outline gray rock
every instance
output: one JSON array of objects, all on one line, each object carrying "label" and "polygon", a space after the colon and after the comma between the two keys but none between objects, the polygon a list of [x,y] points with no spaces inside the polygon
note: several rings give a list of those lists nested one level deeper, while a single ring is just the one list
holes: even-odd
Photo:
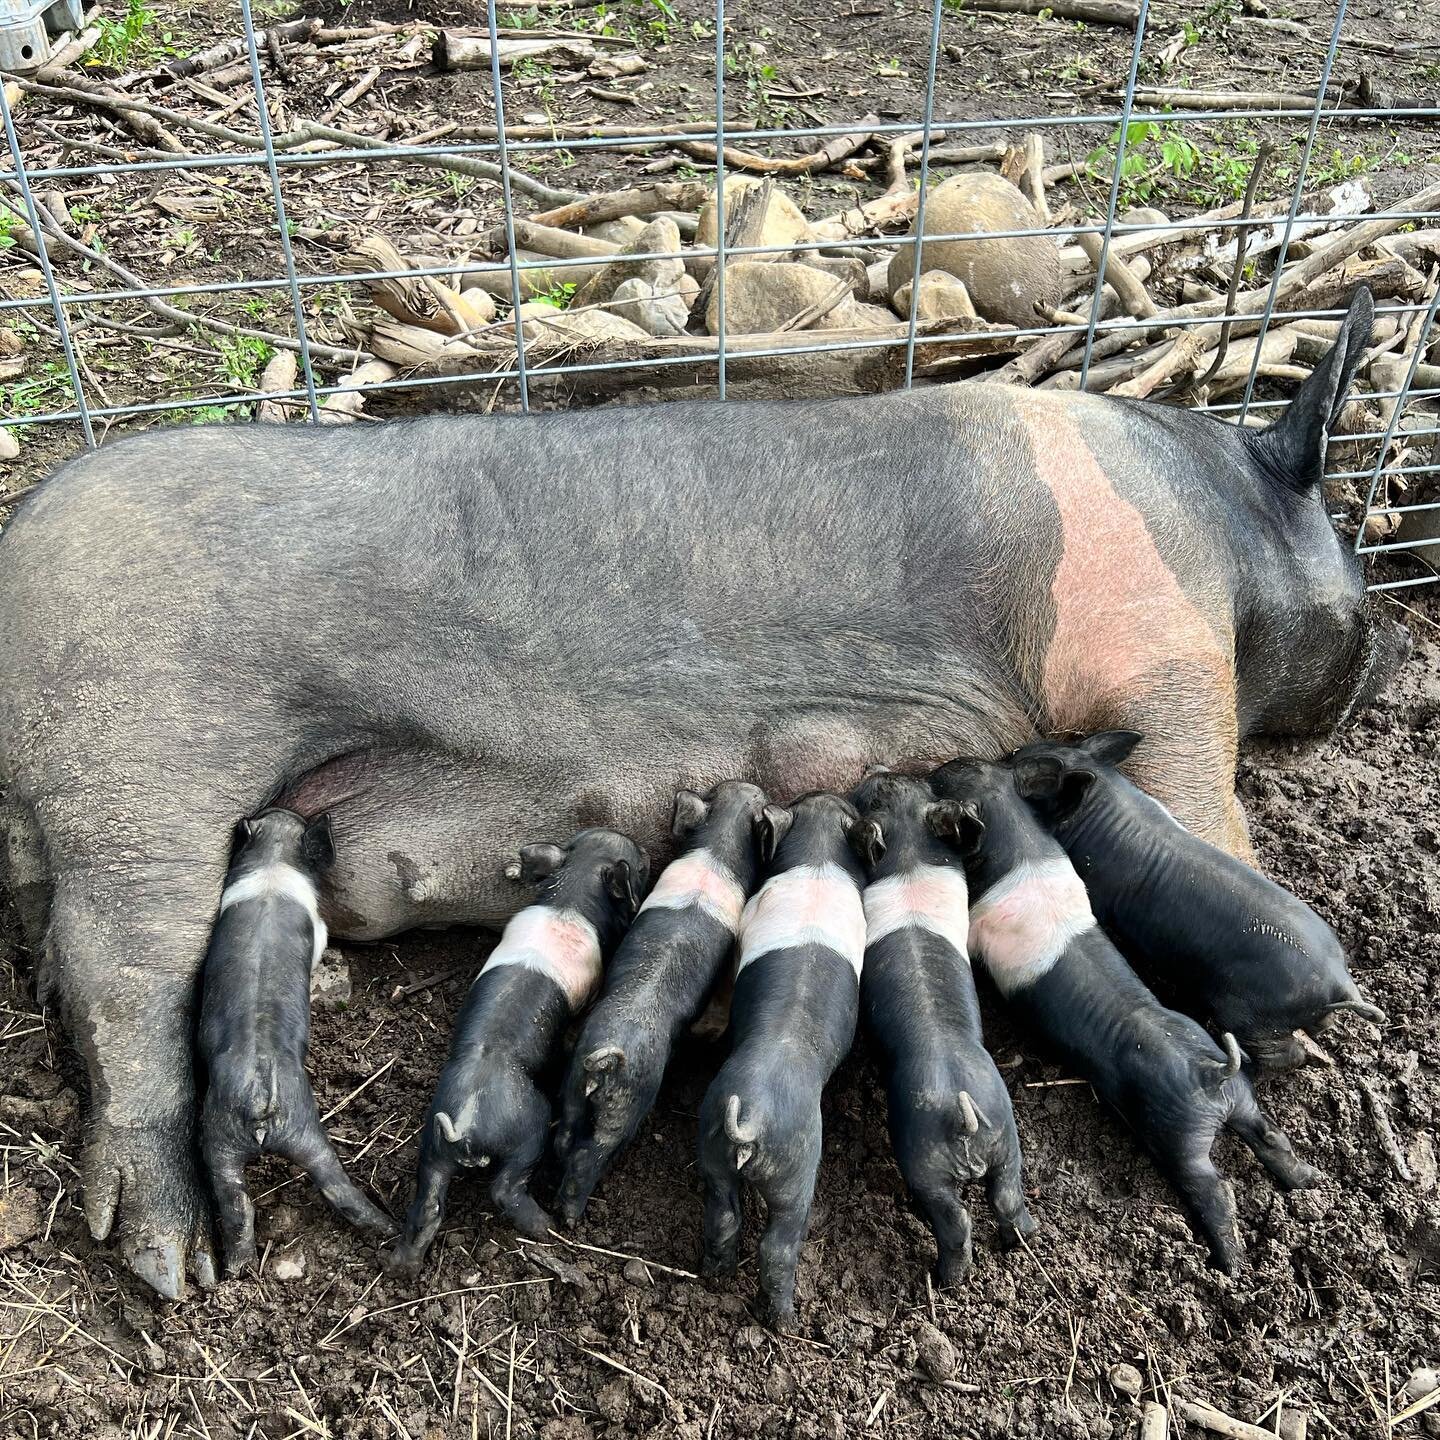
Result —
[{"label": "gray rock", "polygon": [[917,1363],[922,1371],[933,1380],[943,1382],[954,1378],[957,1370],[958,1358],[954,1345],[940,1330],[928,1321],[922,1320],[918,1323],[915,1338]]},{"label": "gray rock", "polygon": [[803,251],[796,256],[796,261],[818,270],[846,283],[857,300],[866,302],[870,299],[868,279],[865,265],[860,260],[847,257],[827,257],[811,251]]},{"label": "gray rock", "polygon": [[[794,201],[777,186],[772,190],[757,244],[764,246],[792,245],[806,238],[809,223]],[[713,199],[706,202],[699,212],[696,244],[702,247],[713,247],[716,243],[716,207]],[[727,217],[733,203],[745,190],[754,188],[764,182],[752,177],[726,176],[725,195]],[[751,257],[758,260],[767,257]]]},{"label": "gray rock", "polygon": [[[931,270],[922,274],[918,283],[918,318],[919,322],[967,319],[975,319],[978,314],[964,283],[944,270]],[[893,302],[894,310],[903,317],[908,318],[911,312],[913,284],[908,282],[895,292]]]},{"label": "gray rock", "polygon": [[[825,300],[834,293],[835,283],[830,276],[810,266],[790,262],[764,263],[738,261],[726,266],[724,293],[727,334],[769,333],[776,330],[808,308]],[[711,292],[706,318],[707,328],[712,335],[717,333],[719,320],[719,288]]]},{"label": "gray rock", "polygon": [[697,282],[684,271],[683,264],[677,260],[675,264],[676,274],[668,281],[654,282],[637,277],[625,280],[617,287],[607,308],[614,314],[638,326],[652,337],[672,337],[685,334],[691,310],[699,288]]},{"label": "gray rock", "polygon": [[590,238],[600,239],[629,248],[646,227],[646,223],[642,218],[635,216],[626,216],[587,227],[583,233]]},{"label": "gray rock", "polygon": [[[1036,307],[1054,308],[1061,298],[1062,266],[1059,249],[1049,235],[986,239],[982,232],[1005,232],[1040,227],[1041,221],[1033,206],[1013,184],[994,173],[978,172],[958,175],[937,186],[926,199],[925,235],[980,234],[983,238],[926,243],[921,260],[923,271],[943,270],[963,281],[978,314],[986,319],[1018,326],[1033,325],[1037,318]],[[914,277],[914,253],[910,247],[901,247],[891,259],[888,272],[892,296]]]},{"label": "gray rock", "polygon": [[290,1254],[282,1255],[275,1260],[270,1268],[272,1276],[277,1280],[285,1282],[293,1282],[304,1278],[306,1271],[306,1257],[304,1252],[298,1250]]}]

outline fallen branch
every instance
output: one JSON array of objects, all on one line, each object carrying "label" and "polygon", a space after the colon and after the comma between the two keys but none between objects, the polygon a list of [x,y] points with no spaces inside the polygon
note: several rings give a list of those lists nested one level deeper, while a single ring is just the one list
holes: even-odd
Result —
[{"label": "fallen branch", "polygon": [[645,185],[608,193],[595,195],[531,216],[530,223],[549,227],[582,229],[624,217],[648,217],[666,210],[692,211],[698,209],[708,198],[713,187],[704,181],[682,181]]},{"label": "fallen branch", "polygon": [[1384,1102],[1372,1080],[1363,1077],[1360,1081],[1361,1089],[1367,1103],[1380,1140],[1381,1146],[1397,1176],[1407,1182],[1413,1182],[1414,1178],[1393,1131]]},{"label": "fallen branch", "polygon": [[[360,417],[365,401],[364,387],[391,380],[400,373],[394,366],[384,361],[372,360],[358,367],[338,383],[358,387],[329,395],[321,404],[319,420],[321,424],[336,424],[351,423]],[[395,994],[410,993],[405,989]]]},{"label": "fallen branch", "polygon": [[1167,87],[1136,86],[1133,103],[1140,106],[1186,110],[1219,111],[1254,109],[1267,109],[1309,111],[1316,105],[1316,97],[1312,94],[1265,91],[1200,91]]},{"label": "fallen branch", "polygon": [[[290,350],[278,350],[265,367],[258,388],[262,394],[271,395],[289,392],[295,390],[298,373],[298,361],[296,353]],[[265,423],[286,423],[288,405],[283,401],[264,399],[257,404],[256,419]]]},{"label": "fallen branch", "polygon": [[[299,340],[277,333],[239,325],[179,309],[155,295],[143,295],[139,301],[155,314],[186,327],[198,327],[226,335],[258,338],[277,348],[299,350]],[[151,288],[143,278],[107,255],[88,246],[66,233],[42,201],[36,200],[36,209],[46,236],[47,254],[51,239],[89,262],[106,270],[121,280],[126,288],[143,291]],[[312,356],[355,363],[372,357],[364,351],[330,346],[310,340],[307,347]],[[0,201],[0,205],[18,218],[21,212]],[[6,182],[13,190],[15,182]]]},{"label": "fallen branch", "polygon": [[[74,83],[61,85],[21,79],[16,81],[22,90],[62,101],[110,110],[127,122],[153,120],[248,150],[264,150],[262,138],[98,87],[79,83],[78,77],[66,77]],[[387,150],[389,159],[429,166],[498,183],[502,177],[501,166],[475,157],[405,152],[414,148],[303,119],[292,129],[273,137],[273,147],[278,151],[294,149],[320,141],[343,147],[371,150]],[[583,198],[579,192],[555,189],[512,167],[510,175],[511,187],[552,206],[567,204]],[[138,135],[173,153],[184,153],[184,147],[159,123],[144,131],[132,124]]]},{"label": "fallen branch", "polygon": [[1119,0],[962,0],[959,9],[1000,13],[1038,15],[1049,13],[1064,19],[1092,24],[1113,25],[1134,29],[1138,23],[1139,6]]},{"label": "fallen branch", "polygon": [[[728,146],[724,148],[725,164],[729,167],[766,175],[789,177],[817,174],[838,164],[858,152],[872,139],[873,131],[867,128],[831,137],[818,149],[804,155],[783,159],[770,158]],[[695,140],[677,139],[666,142],[693,158],[712,163],[716,160],[716,145]],[[879,124],[879,117],[870,113],[858,123],[863,127]]]},{"label": "fallen branch", "polygon": [[[1113,288],[1127,313],[1138,318],[1148,318],[1157,314],[1157,307],[1140,281],[1125,260],[1112,252],[1106,255],[1105,279]],[[1077,240],[1098,271],[1103,253],[1103,238],[1095,233],[1085,233],[1077,236]]]},{"label": "fallen branch", "polygon": [[[151,81],[156,85],[168,86],[180,80],[223,67],[247,54],[247,37],[239,36],[221,42],[197,54],[173,60],[131,78],[129,84]],[[321,29],[322,23],[318,18],[309,17],[278,24],[268,32],[276,35],[278,40],[304,42],[313,39]]]}]

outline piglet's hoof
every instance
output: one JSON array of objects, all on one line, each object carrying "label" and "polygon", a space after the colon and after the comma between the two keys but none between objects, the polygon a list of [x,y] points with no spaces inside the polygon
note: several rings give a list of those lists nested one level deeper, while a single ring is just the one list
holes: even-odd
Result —
[{"label": "piglet's hoof", "polygon": [[209,1210],[196,1178],[187,1127],[178,1122],[172,1127],[115,1127],[100,1123],[85,1153],[82,1169],[86,1216],[93,1238],[104,1241],[118,1225],[120,1256],[128,1268],[162,1297],[173,1301],[184,1297],[189,1269],[202,1289],[216,1284],[216,1267],[211,1243]]}]

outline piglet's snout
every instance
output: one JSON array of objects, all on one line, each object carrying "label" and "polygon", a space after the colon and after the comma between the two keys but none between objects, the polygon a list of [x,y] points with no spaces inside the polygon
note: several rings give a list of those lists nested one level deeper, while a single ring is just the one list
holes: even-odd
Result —
[{"label": "piglet's snout", "polygon": [[550,977],[564,993],[572,1013],[582,1008],[599,984],[602,970],[600,943],[593,925],[577,912],[536,905],[519,912],[508,924],[501,941],[487,959],[481,971],[509,965],[531,969]]},{"label": "piglet's snout", "polygon": [[1072,941],[1096,925],[1084,885],[1066,857],[1034,863],[1022,863],[986,891],[969,911],[969,938],[972,951],[980,955],[1002,993],[1008,994],[1035,983],[1055,965]]}]

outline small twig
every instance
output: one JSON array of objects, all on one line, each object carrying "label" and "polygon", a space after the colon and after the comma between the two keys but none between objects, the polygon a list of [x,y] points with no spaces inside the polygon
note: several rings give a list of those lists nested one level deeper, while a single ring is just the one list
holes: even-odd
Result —
[{"label": "small twig", "polygon": [[1414,1178],[1394,1133],[1383,1099],[1373,1081],[1367,1077],[1360,1079],[1359,1083],[1379,1135],[1381,1146],[1398,1177],[1407,1182],[1413,1182]]},{"label": "small twig", "polygon": [[388,1071],[395,1063],[397,1056],[393,1055],[368,1078],[348,1094],[339,1102],[320,1117],[322,1125],[345,1108],[366,1089]]},{"label": "small twig", "polygon": [[567,1246],[617,1259],[628,1261],[636,1260],[653,1270],[688,1280],[696,1280],[700,1278],[696,1273],[662,1264],[641,1256],[611,1250],[577,1241],[552,1229],[549,1233],[554,1239]]},{"label": "small twig", "polygon": [[636,1381],[658,1390],[672,1405],[676,1403],[672,1394],[660,1383],[634,1370],[620,1362],[602,1353],[588,1348],[561,1336],[566,1343],[590,1357],[630,1377]]}]

